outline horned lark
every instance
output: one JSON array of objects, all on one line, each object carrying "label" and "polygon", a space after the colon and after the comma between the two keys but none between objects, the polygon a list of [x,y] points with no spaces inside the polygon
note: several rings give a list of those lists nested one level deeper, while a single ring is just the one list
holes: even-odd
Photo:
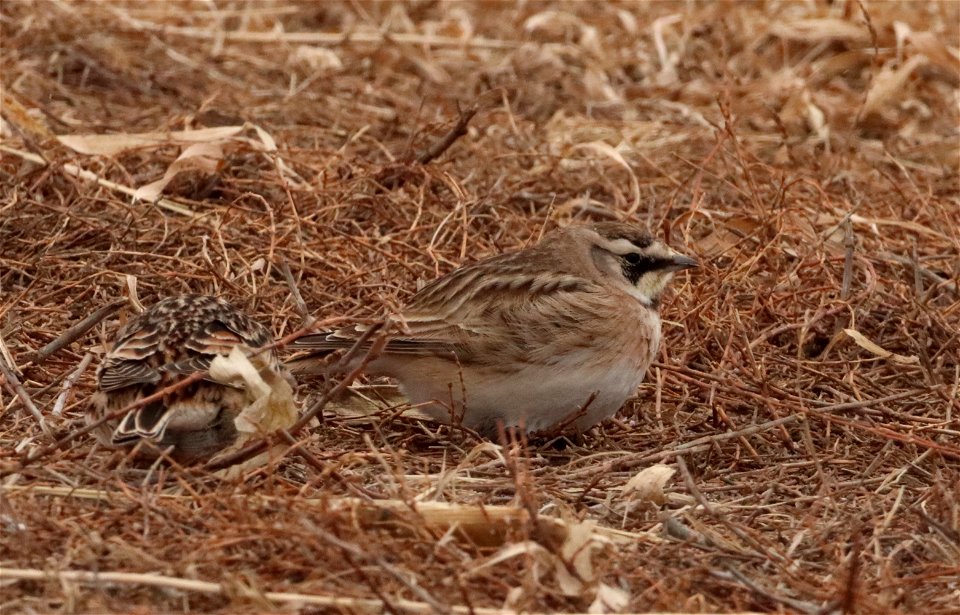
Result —
[{"label": "horned lark", "polygon": [[[93,397],[92,410],[88,417],[91,422],[130,405],[194,373],[208,369],[216,356],[228,356],[236,347],[251,355],[249,360],[268,387],[290,377],[273,351],[250,352],[271,342],[269,331],[226,302],[213,297],[189,295],[162,300],[132,320],[120,331],[112,348],[106,355],[97,371],[97,391]],[[159,450],[172,446],[172,456],[187,461],[209,456],[234,442],[238,434],[234,419],[255,400],[256,393],[241,383],[223,384],[209,376],[104,424],[93,432],[103,444],[113,447],[132,446],[144,440],[149,446],[140,447],[147,456],[156,456]]]},{"label": "horned lark", "polygon": [[[566,428],[582,430],[613,416],[638,387],[660,344],[661,326],[658,312],[661,295],[676,271],[696,266],[696,261],[674,251],[637,227],[620,223],[570,227],[551,233],[535,246],[459,268],[422,288],[396,318],[401,332],[390,337],[382,353],[367,365],[368,374],[395,378],[409,400],[437,419],[461,422],[489,438],[497,434],[497,423],[534,432]],[[288,363],[296,372],[326,364],[322,357],[336,349],[351,347],[364,328],[358,327],[314,334],[297,339],[294,346],[306,351]]]}]

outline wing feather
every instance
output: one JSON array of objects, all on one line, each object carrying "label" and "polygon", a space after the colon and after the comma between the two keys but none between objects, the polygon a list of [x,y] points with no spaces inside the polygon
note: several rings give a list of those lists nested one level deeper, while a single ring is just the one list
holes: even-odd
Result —
[{"label": "wing feather", "polygon": [[[463,363],[493,360],[507,352],[513,355],[530,355],[531,349],[545,345],[564,333],[564,329],[589,318],[597,306],[584,304],[582,299],[600,288],[580,277],[542,269],[504,267],[500,262],[485,262],[452,273],[418,292],[397,320],[402,331],[390,338],[384,350],[385,354],[420,356],[455,355]],[[307,356],[294,358],[294,362],[352,347],[365,327],[361,326],[305,336],[294,342],[294,347],[305,350]]]},{"label": "wing feather", "polygon": [[143,361],[137,360],[112,360],[102,369],[99,381],[99,389],[104,392],[109,392],[132,386],[144,384],[157,384],[161,379],[161,373]]},{"label": "wing feather", "polygon": [[[595,306],[583,304],[583,298],[599,288],[596,284],[577,274],[579,270],[564,252],[559,254],[544,242],[524,251],[504,254],[462,267],[428,284],[412,297],[407,306],[396,319],[402,331],[391,336],[384,350],[385,354],[416,356],[456,355],[462,363],[495,361],[506,353],[513,355],[529,355],[537,344],[544,345],[563,333],[563,328],[588,319]],[[310,358],[353,346],[363,327],[322,332],[300,338],[293,346],[305,350],[305,354],[293,359],[294,363],[309,363]]]}]

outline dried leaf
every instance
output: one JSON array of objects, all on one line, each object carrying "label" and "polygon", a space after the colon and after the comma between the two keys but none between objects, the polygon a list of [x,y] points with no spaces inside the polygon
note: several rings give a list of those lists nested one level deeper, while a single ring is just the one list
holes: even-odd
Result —
[{"label": "dried leaf", "polygon": [[732,248],[740,244],[743,240],[754,232],[760,224],[755,218],[737,215],[729,218],[720,225],[709,235],[700,240],[702,253],[709,257],[715,257],[725,254]]},{"label": "dried leaf", "polygon": [[620,613],[629,605],[629,595],[626,591],[612,587],[601,582],[598,587],[596,595],[587,612],[593,614]]},{"label": "dried leaf", "polygon": [[465,576],[471,576],[482,570],[521,555],[533,556],[536,559],[548,559],[552,556],[545,548],[536,542],[530,540],[505,545],[495,554],[478,566],[471,569],[467,572]]},{"label": "dried leaf", "polygon": [[904,85],[912,72],[928,59],[923,55],[917,55],[912,57],[895,69],[891,69],[886,66],[874,78],[863,105],[862,114],[867,115],[877,111],[897,94],[902,94]]},{"label": "dried leaf", "polygon": [[676,471],[674,468],[661,464],[656,464],[642,470],[631,478],[624,487],[621,493],[621,497],[636,501],[649,501],[659,505],[665,503],[664,487]]},{"label": "dried leaf", "polygon": [[257,125],[252,125],[252,126],[262,143],[265,151],[272,152],[277,150],[276,140],[270,134]]},{"label": "dried leaf", "polygon": [[664,36],[664,30],[669,26],[682,21],[682,15],[678,13],[657,18],[651,26],[654,43],[660,65],[660,70],[657,76],[657,83],[660,85],[667,85],[671,84],[677,80],[676,65],[678,58],[677,53],[671,54],[668,51]]},{"label": "dried leaf", "polygon": [[322,47],[310,45],[299,45],[293,55],[293,60],[300,62],[308,66],[312,70],[324,74],[340,71],[344,68],[343,62],[335,51],[326,47]]},{"label": "dried leaf", "polygon": [[774,22],[770,28],[770,33],[781,38],[812,43],[834,40],[843,40],[861,44],[866,44],[870,42],[870,33],[864,25],[836,18],[820,18],[816,19],[807,19],[790,22]]},{"label": "dried leaf", "polygon": [[215,172],[224,156],[223,150],[219,142],[194,143],[183,151],[179,157],[170,165],[161,179],[140,187],[135,192],[133,196],[135,201],[140,200],[151,202],[158,198],[166,186],[180,173],[184,171],[194,169],[209,173]]},{"label": "dried leaf", "polygon": [[598,58],[604,57],[604,53],[599,34],[596,27],[584,25],[581,29],[581,34],[578,42],[579,46],[587,52]]},{"label": "dried leaf", "polygon": [[629,34],[636,35],[639,31],[637,19],[630,11],[623,9],[617,9],[616,13],[619,21],[624,30]]},{"label": "dried leaf", "polygon": [[931,32],[912,32],[909,37],[910,42],[925,56],[933,63],[952,74],[956,78],[960,79],[960,58],[955,51],[951,49],[944,43],[942,38]]},{"label": "dried leaf", "polygon": [[[292,425],[297,419],[297,409],[291,384],[274,371],[267,355],[263,352],[247,357],[243,349],[235,346],[228,356],[217,356],[210,363],[209,374],[211,379],[225,385],[243,388],[248,392],[251,402],[235,419],[235,425],[240,435],[234,443],[218,455],[224,456],[242,448],[252,439]],[[228,476],[235,475],[248,468],[262,465],[269,456],[268,452],[239,465],[229,468],[224,472]]]},{"label": "dried leaf", "polygon": [[61,143],[79,153],[91,155],[115,155],[130,149],[155,148],[171,144],[189,144],[222,141],[240,133],[246,126],[225,126],[187,131],[157,132],[130,134],[124,133],[100,135],[65,135],[57,137]]},{"label": "dried leaf", "polygon": [[555,563],[555,573],[558,585],[563,593],[568,596],[579,596],[587,585],[595,581],[596,577],[592,561],[593,550],[601,544],[595,540],[595,524],[588,521],[569,524],[566,538],[560,550],[560,558]]},{"label": "dried leaf", "polygon": [[907,356],[894,353],[884,349],[877,344],[867,338],[857,330],[848,328],[843,330],[848,336],[852,338],[857,345],[875,355],[884,358],[888,358],[897,363],[906,365],[915,364],[919,364],[919,358],[916,356]]},{"label": "dried leaf", "polygon": [[594,68],[589,68],[584,71],[583,80],[584,89],[588,100],[599,102],[622,102],[622,98],[612,86],[609,77],[604,71]]},{"label": "dried leaf", "polygon": [[818,141],[828,143],[830,131],[826,119],[824,112],[814,103],[811,95],[808,89],[804,89],[802,93],[802,99],[807,111],[807,121],[812,131],[817,135]]},{"label": "dried leaf", "polygon": [[579,29],[583,26],[583,22],[580,18],[573,14],[568,12],[556,10],[545,10],[530,17],[525,21],[523,27],[525,31],[532,33],[540,31],[549,36],[555,38],[559,38],[563,36],[569,27],[573,27]]},{"label": "dried leaf", "polygon": [[861,216],[853,213],[850,217],[851,222],[858,224],[865,224],[870,226],[878,236],[880,233],[878,226],[896,226],[902,228],[921,234],[929,235],[943,240],[950,241],[950,238],[945,234],[913,221],[905,220],[878,218],[869,218]]},{"label": "dried leaf", "polygon": [[54,136],[52,132],[43,120],[44,118],[41,111],[37,109],[29,108],[21,103],[17,98],[10,93],[10,88],[5,88],[0,95],[0,106],[6,119],[20,130],[30,135],[37,140],[45,140]]},{"label": "dried leaf", "polygon": [[566,69],[566,65],[561,57],[557,52],[554,45],[544,45],[532,43],[525,43],[516,50],[511,57],[511,65],[519,77],[537,79],[538,81],[547,82],[561,77]]},{"label": "dried leaf", "polygon": [[144,313],[145,308],[139,299],[138,292],[138,280],[136,276],[129,274],[125,274],[125,281],[128,292],[128,298],[129,302],[138,313]]},{"label": "dried leaf", "polygon": [[897,58],[902,58],[904,53],[904,47],[912,32],[912,28],[907,23],[900,21],[894,21],[893,28],[895,36],[896,50]]}]

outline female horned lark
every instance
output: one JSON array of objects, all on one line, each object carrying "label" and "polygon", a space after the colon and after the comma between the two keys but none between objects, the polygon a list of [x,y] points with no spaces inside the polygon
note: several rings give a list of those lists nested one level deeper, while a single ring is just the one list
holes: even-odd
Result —
[{"label": "female horned lark", "polygon": [[[97,371],[97,391],[93,397],[93,411],[89,417],[91,422],[125,407],[195,372],[207,370],[215,356],[228,356],[235,347],[249,352],[273,341],[269,331],[226,302],[213,297],[190,295],[162,300],[129,322],[119,333],[113,348],[107,353]],[[99,427],[94,433],[102,443],[112,447],[129,446],[145,441],[155,446],[142,447],[146,455],[155,457],[159,450],[171,446],[174,458],[187,461],[209,456],[234,442],[238,433],[234,421],[238,414],[253,403],[255,394],[241,384],[223,384],[208,377],[173,392],[162,399],[139,407]],[[250,355],[249,360],[269,387],[290,377],[273,351]]]},{"label": "female horned lark", "polygon": [[[410,401],[438,419],[459,421],[489,438],[497,433],[497,422],[509,427],[522,426],[532,432],[567,427],[580,431],[614,415],[641,382],[658,349],[661,335],[658,309],[661,294],[676,271],[696,266],[696,261],[674,251],[639,228],[621,222],[569,227],[548,235],[536,246],[460,268],[419,290],[397,319],[403,332],[390,337],[381,355],[369,362],[367,373],[395,378]],[[294,345],[306,351],[288,363],[296,372],[325,363],[317,359],[336,349],[351,347],[364,328],[360,327],[300,337]]]}]

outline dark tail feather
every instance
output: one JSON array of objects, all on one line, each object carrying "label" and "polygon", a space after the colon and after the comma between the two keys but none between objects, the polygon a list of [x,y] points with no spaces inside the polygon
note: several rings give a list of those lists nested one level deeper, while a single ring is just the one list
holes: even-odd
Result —
[{"label": "dark tail feather", "polygon": [[141,439],[159,441],[163,438],[166,427],[171,417],[169,410],[160,400],[143,407],[133,410],[124,417],[113,433],[112,440],[115,445],[126,444]]},{"label": "dark tail feather", "polygon": [[[344,330],[338,331],[327,331],[300,337],[291,344],[292,348],[304,351],[287,360],[285,364],[291,372],[304,374],[315,373],[326,373],[329,366],[329,361],[323,360],[336,350],[347,350],[341,360],[350,364],[367,353],[373,345],[375,337],[383,327],[385,323],[375,323],[363,328],[359,335],[351,334],[345,334]],[[359,330],[354,329],[353,333]]]},{"label": "dark tail feather", "polygon": [[356,343],[357,338],[346,337],[336,331],[326,331],[300,337],[292,342],[291,347],[298,350],[303,350],[311,353],[320,352],[326,354],[334,350],[340,349],[351,348]]}]

